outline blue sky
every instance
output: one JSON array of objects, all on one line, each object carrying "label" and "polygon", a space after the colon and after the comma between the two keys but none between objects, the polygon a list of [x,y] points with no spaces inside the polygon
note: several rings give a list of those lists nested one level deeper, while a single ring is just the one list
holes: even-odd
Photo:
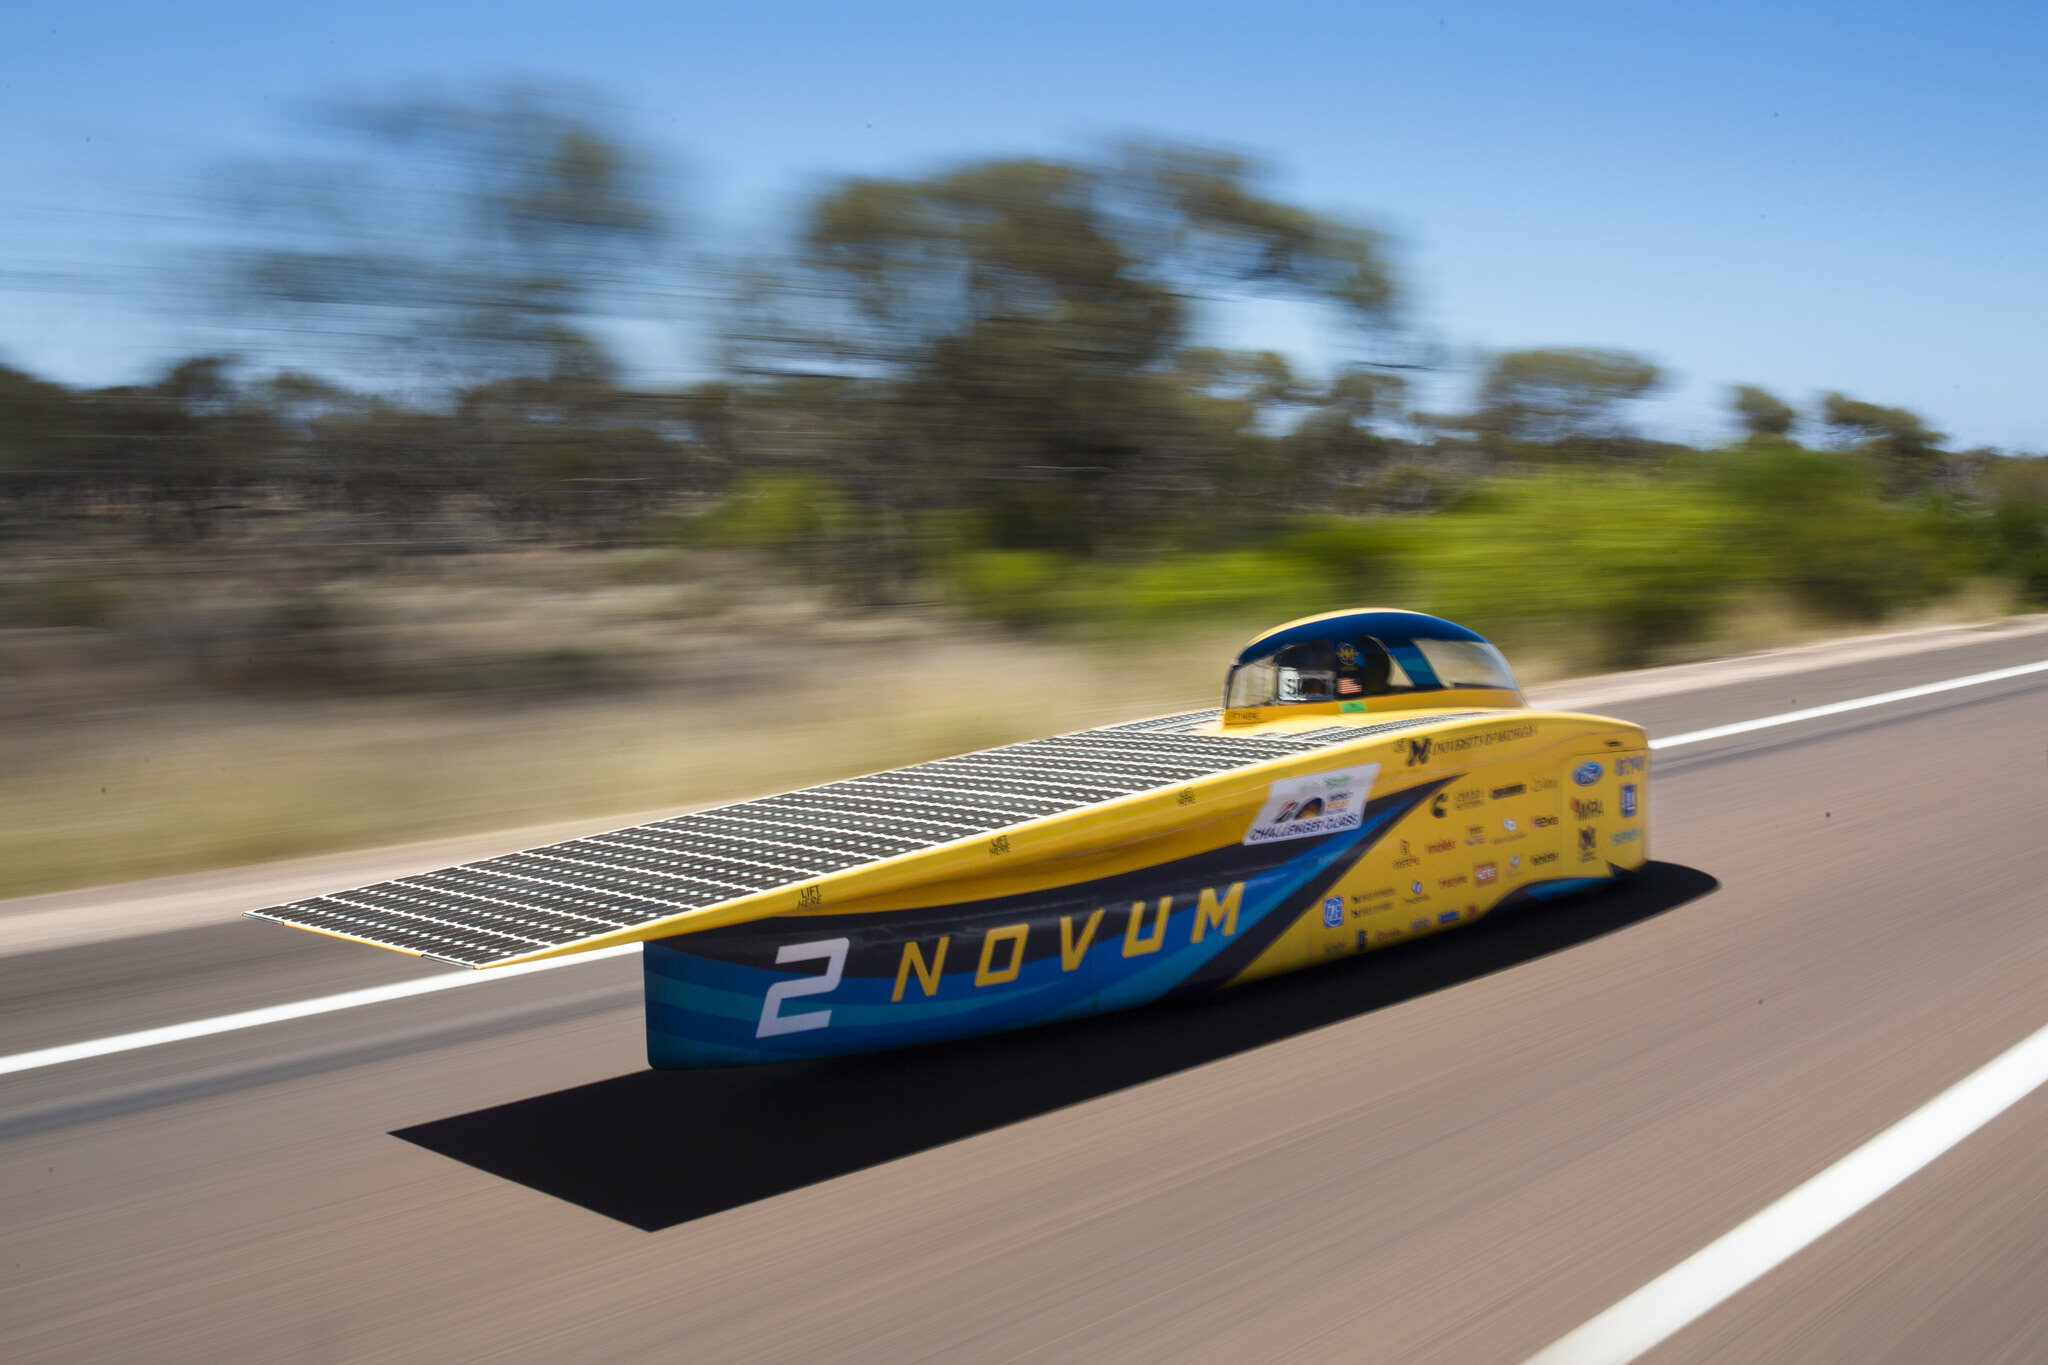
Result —
[{"label": "blue sky", "polygon": [[[1919,410],[1963,443],[2048,450],[2039,379],[2048,358],[2048,93],[2048,9],[2038,5],[1413,3],[1393,4],[927,4],[357,3],[319,9],[281,4],[16,3],[0,21],[0,359],[72,381],[127,380],[218,339],[132,298],[146,267],[189,232],[188,187],[232,156],[291,145],[307,100],[428,83],[527,77],[580,83],[614,99],[632,129],[686,166],[692,211],[730,236],[773,221],[834,174],[916,172],[981,153],[1081,153],[1101,137],[1141,131],[1255,151],[1273,160],[1284,197],[1379,223],[1400,235],[1418,319],[1454,348],[1594,343],[1643,351],[1682,377],[1648,413],[1654,428],[1699,440],[1722,433],[1724,386],[1759,381],[1800,402],[1828,387]],[[1294,314],[1271,308],[1244,313],[1238,342],[1312,347]]]}]

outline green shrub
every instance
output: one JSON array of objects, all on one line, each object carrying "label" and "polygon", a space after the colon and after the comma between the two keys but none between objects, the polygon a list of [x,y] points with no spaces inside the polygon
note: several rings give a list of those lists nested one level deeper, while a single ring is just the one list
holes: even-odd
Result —
[{"label": "green shrub", "polygon": [[1964,569],[1946,543],[1955,533],[1939,516],[1880,502],[1873,473],[1859,457],[1776,444],[1723,452],[1708,469],[1712,490],[1736,511],[1735,545],[1752,580],[1781,590],[1795,602],[1820,617],[1867,622],[1897,608],[1924,600],[1956,582]]},{"label": "green shrub", "polygon": [[103,628],[112,624],[120,617],[127,595],[120,584],[100,574],[66,573],[37,578],[24,578],[0,584],[0,627],[46,627]]},{"label": "green shrub", "polygon": [[854,528],[856,517],[850,504],[828,479],[801,473],[777,472],[746,475],[737,480],[715,507],[686,521],[682,533],[689,542],[708,546],[795,551],[802,554],[841,537]]},{"label": "green shrub", "polygon": [[[1348,606],[1405,606],[1447,616],[1513,646],[1536,647],[1555,661],[1581,666],[1625,667],[1653,661],[1704,640],[1730,610],[1758,592],[1782,596],[1820,620],[1869,621],[1952,590],[1988,566],[2048,598],[2048,474],[2005,497],[1988,518],[1956,502],[1891,503],[1882,500],[1873,473],[1858,456],[1757,444],[1670,462],[1642,471],[1556,471],[1467,483],[1442,511],[1413,516],[1301,518],[1254,546],[1230,549],[1180,549],[1126,564],[1044,551],[995,550],[955,555],[946,560],[954,597],[970,613],[1014,625],[1129,635],[1213,619],[1268,623]],[[2032,465],[2011,478],[2033,479]]]},{"label": "green shrub", "polygon": [[1504,641],[1544,646],[1549,653],[1576,663],[1624,666],[1647,661],[1666,649],[1700,638],[1740,585],[1742,576],[1728,554],[1729,520],[1727,509],[1684,484],[1663,485],[1642,477],[1559,473],[1494,484],[1460,510],[1431,517],[1419,559],[1421,605]]},{"label": "green shrub", "polygon": [[1415,519],[1318,517],[1306,519],[1276,540],[1274,550],[1298,562],[1299,571],[1332,589],[1357,599],[1390,605],[1409,588],[1413,562],[1426,544],[1426,523]]},{"label": "green shrub", "polygon": [[955,555],[947,563],[947,580],[952,600],[971,614],[1013,626],[1059,629],[1081,634],[1144,635],[1203,621],[1244,619],[1279,620],[1356,604],[1363,599],[1352,583],[1362,561],[1340,562],[1323,558],[1334,549],[1325,539],[1313,538],[1306,544],[1233,551],[1172,553],[1133,563],[1117,563],[1038,551],[994,550]]},{"label": "green shrub", "polygon": [[1072,606],[1065,589],[1075,572],[1088,570],[1085,562],[1043,551],[991,550],[962,553],[952,558],[947,565],[948,587],[957,604],[970,614],[1011,626],[1044,627],[1069,618]]},{"label": "green shrub", "polygon": [[1270,548],[1167,556],[1086,579],[1077,599],[1089,616],[1121,633],[1136,634],[1172,629],[1176,624],[1257,616],[1278,620],[1343,605],[1347,594],[1321,575],[1314,566],[1285,551]]}]

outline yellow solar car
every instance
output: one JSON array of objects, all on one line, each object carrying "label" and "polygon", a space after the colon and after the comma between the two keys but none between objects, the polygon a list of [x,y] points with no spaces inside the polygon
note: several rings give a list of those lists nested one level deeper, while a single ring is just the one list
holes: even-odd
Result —
[{"label": "yellow solar car", "polygon": [[256,912],[260,917],[479,969],[641,941],[649,1056],[657,1068],[732,1065],[865,1051],[1041,1023],[1226,987],[1440,931],[1509,907],[1589,890],[1642,867],[1647,855],[1647,735],[1618,719],[1529,709],[1502,654],[1474,632],[1439,618],[1398,610],[1354,610],[1277,626],[1247,645],[1229,669],[1222,708],[1113,725],[826,784]]}]

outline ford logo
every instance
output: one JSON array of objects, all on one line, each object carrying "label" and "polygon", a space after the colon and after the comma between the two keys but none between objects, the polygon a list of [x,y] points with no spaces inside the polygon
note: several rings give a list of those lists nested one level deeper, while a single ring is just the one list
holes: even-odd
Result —
[{"label": "ford logo", "polygon": [[1604,774],[1604,766],[1599,761],[1590,761],[1580,765],[1574,769],[1572,776],[1575,783],[1581,786],[1590,786],[1600,781]]}]

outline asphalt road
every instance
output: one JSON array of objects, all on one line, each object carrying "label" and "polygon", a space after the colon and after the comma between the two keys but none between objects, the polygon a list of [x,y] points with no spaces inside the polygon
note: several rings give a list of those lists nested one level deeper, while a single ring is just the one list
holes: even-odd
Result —
[{"label": "asphalt road", "polygon": [[[642,1070],[636,961],[619,959],[0,1078],[0,1360],[983,1359],[1520,1361],[1697,1250],[2048,1021],[2048,673],[1660,753],[1650,873],[1627,890],[1272,982],[1211,1006],[1156,1010],[921,1051],[833,1063],[696,1075]],[[2048,1359],[2048,1090],[2024,1100],[1898,1188],[1656,1349],[1651,1361],[2036,1361]],[[236,922],[0,957],[0,1052],[5,1054],[446,970],[273,926]],[[2008,634],[1900,653],[1713,672],[1647,692],[1616,683],[1604,708],[1670,734],[2048,657],[2048,633]]]}]

